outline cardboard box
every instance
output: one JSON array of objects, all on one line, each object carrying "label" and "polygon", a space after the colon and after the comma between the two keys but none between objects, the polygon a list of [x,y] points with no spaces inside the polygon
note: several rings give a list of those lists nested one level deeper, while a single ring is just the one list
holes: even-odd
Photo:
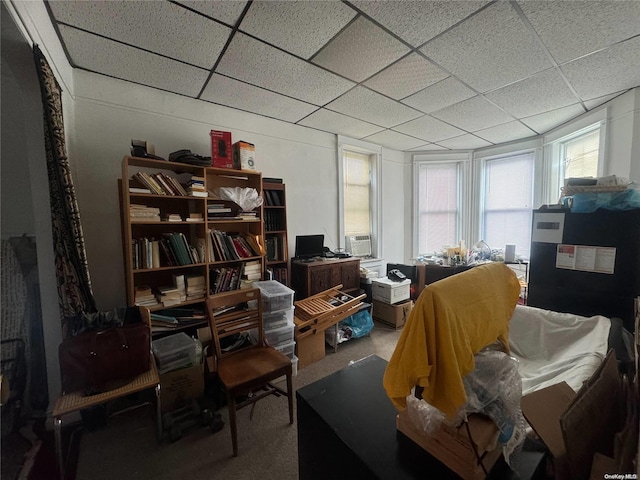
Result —
[{"label": "cardboard box", "polygon": [[412,280],[408,279],[398,282],[391,280],[387,277],[372,280],[372,299],[390,304],[394,304],[406,300],[410,298],[410,286]]},{"label": "cardboard box", "polygon": [[471,439],[464,424],[457,428],[446,425],[442,425],[429,435],[414,425],[405,409],[398,414],[396,419],[397,429],[465,480],[485,479],[485,475],[481,465],[477,461],[476,450],[481,458],[485,469],[489,472],[502,453],[502,448],[496,441],[498,434],[498,429],[494,422],[486,416],[478,414],[470,414],[468,423]]},{"label": "cardboard box", "polygon": [[204,393],[204,363],[199,363],[201,364],[173,371],[160,375],[161,393],[161,408],[162,412],[170,411],[180,407],[188,400],[201,397]]},{"label": "cardboard box", "polygon": [[325,338],[324,331],[313,331],[315,332],[301,336],[303,338],[296,337],[296,345],[298,361],[298,369],[301,369],[322,359],[325,357]]},{"label": "cardboard box", "polygon": [[235,169],[250,170],[255,170],[255,145],[240,140],[233,145],[233,165]]},{"label": "cardboard box", "polygon": [[379,321],[396,329],[400,329],[404,326],[413,307],[413,302],[410,300],[406,300],[397,304],[389,304],[375,300],[373,302],[373,319]]},{"label": "cardboard box", "polygon": [[599,452],[606,455],[613,452],[614,436],[623,423],[621,406],[622,390],[615,354],[612,350],[589,380],[583,386],[577,394],[564,382],[540,390],[524,396],[521,402],[522,412],[531,426],[547,447],[553,458],[556,478],[588,479],[595,454]]},{"label": "cardboard box", "polygon": [[212,166],[220,168],[233,168],[233,157],[231,132],[211,130],[210,132],[211,142],[211,150]]}]

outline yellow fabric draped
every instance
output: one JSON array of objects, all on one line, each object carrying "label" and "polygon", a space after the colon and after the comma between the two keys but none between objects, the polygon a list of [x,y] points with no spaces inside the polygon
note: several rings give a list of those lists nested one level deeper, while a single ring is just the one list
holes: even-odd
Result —
[{"label": "yellow fabric draped", "polygon": [[462,380],[465,375],[475,369],[474,354],[486,346],[498,340],[508,349],[508,335],[509,321],[514,311],[520,292],[520,285],[514,272],[502,263],[489,263],[449,277],[427,286],[420,295],[409,317],[384,375],[383,384],[388,396],[398,410],[406,409],[406,397],[415,385],[424,387],[422,398],[440,410],[448,417],[452,417],[467,400]]}]

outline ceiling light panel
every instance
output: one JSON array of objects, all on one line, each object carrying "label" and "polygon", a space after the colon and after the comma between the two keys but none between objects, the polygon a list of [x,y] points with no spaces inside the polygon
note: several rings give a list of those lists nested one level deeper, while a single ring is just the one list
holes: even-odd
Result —
[{"label": "ceiling light panel", "polygon": [[312,62],[357,82],[363,81],[409,52],[409,48],[405,45],[368,20],[363,17],[359,17],[328,44],[313,58]]},{"label": "ceiling light panel", "polygon": [[474,132],[474,134],[494,144],[503,143],[535,136],[536,133],[518,121],[514,121],[509,123],[496,126]]},{"label": "ceiling light panel", "polygon": [[476,93],[454,78],[449,77],[421,91],[402,100],[402,102],[419,110],[428,113],[441,109],[472,97],[476,95]]},{"label": "ceiling light panel", "polygon": [[447,77],[448,74],[416,53],[411,53],[365,82],[364,84],[370,88],[397,100],[401,99],[414,93]]},{"label": "ceiling light panel", "polygon": [[[109,40],[69,27],[61,25],[60,32],[73,63],[81,68],[149,86],[193,97],[197,96],[208,76],[209,71],[191,66],[154,54],[150,53]],[[99,57],[94,52],[100,52]]]},{"label": "ceiling light panel", "polygon": [[534,115],[576,103],[579,99],[575,97],[556,68],[552,68],[521,81],[507,86],[487,94],[486,97],[516,117],[520,118]]},{"label": "ceiling light panel", "polygon": [[271,90],[320,106],[324,104],[353,87],[353,83],[349,81],[302,60],[238,32],[234,37],[218,66],[217,71],[225,75]]},{"label": "ceiling light panel", "polygon": [[362,86],[358,86],[325,106],[328,109],[349,115],[374,124],[389,128],[421,116],[422,114],[411,108],[403,105],[368,89]]},{"label": "ceiling light panel", "polygon": [[467,150],[485,147],[492,144],[488,142],[471,134],[465,134],[465,135],[445,140],[437,143],[440,145],[447,148],[454,150]]},{"label": "ceiling light panel", "polygon": [[567,77],[583,100],[592,99],[615,92],[633,88],[640,85],[640,36],[563,65],[561,67]]},{"label": "ceiling light panel", "polygon": [[313,112],[318,107],[279,94],[220,75],[214,74],[209,82],[202,95],[202,99],[254,113],[294,123]]},{"label": "ceiling light panel", "polygon": [[509,3],[499,2],[490,6],[427,44],[421,50],[424,54],[474,88],[481,92],[492,90],[527,77],[553,66],[535,37],[520,19]]},{"label": "ceiling light panel", "polygon": [[356,14],[354,10],[341,2],[319,2],[305,1],[301,2],[281,1],[259,1],[253,2],[240,26],[240,30],[253,35],[265,41],[301,57],[308,59],[343,29]]},{"label": "ceiling light panel", "polygon": [[191,64],[208,69],[212,68],[226,42],[231,30],[227,27],[177,5],[168,2],[148,1],[141,2],[121,1],[85,1],[57,2],[48,2],[57,20],[92,32],[110,38]]},{"label": "ceiling light panel", "polygon": [[575,104],[558,109],[529,117],[521,119],[521,122],[525,124],[535,131],[540,134],[544,133],[586,112],[579,104]]},{"label": "ceiling light panel", "polygon": [[394,130],[432,142],[437,142],[437,141],[462,135],[466,132],[432,117],[426,115],[424,116],[395,127]]},{"label": "ceiling light panel", "polygon": [[383,127],[378,126],[338,113],[324,109],[319,109],[297,124],[329,132],[343,135],[358,139],[382,131]]},{"label": "ceiling light panel", "polygon": [[210,17],[214,18],[227,24],[233,26],[235,25],[245,7],[247,2],[238,0],[231,1],[191,0],[180,0],[179,3],[193,9]]},{"label": "ceiling light panel", "polygon": [[520,1],[518,4],[556,61],[563,63],[640,34],[640,1],[559,1],[555,2],[543,1]]},{"label": "ceiling light panel", "polygon": [[426,142],[400,133],[389,130],[386,130],[367,137],[363,140],[381,145],[385,147],[401,151],[425,145]]},{"label": "ceiling light panel", "polygon": [[473,132],[482,129],[512,121],[513,118],[496,107],[480,96],[477,96],[472,98],[432,113],[431,115],[448,123],[455,125],[464,130]]},{"label": "ceiling light panel", "polygon": [[485,5],[489,1],[465,1],[461,2],[439,1],[431,1],[427,2],[419,1],[385,2],[351,1],[353,5],[415,47],[419,46],[452,26]]}]

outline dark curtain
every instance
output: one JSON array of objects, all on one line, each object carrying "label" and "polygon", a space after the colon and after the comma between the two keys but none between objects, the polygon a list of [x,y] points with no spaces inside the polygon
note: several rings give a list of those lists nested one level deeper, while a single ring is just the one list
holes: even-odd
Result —
[{"label": "dark curtain", "polygon": [[62,91],[46,59],[38,47],[34,44],[33,51],[35,63],[40,85],[43,106],[45,146],[49,184],[55,263],[63,336],[68,335],[68,326],[65,320],[84,312],[96,312],[95,300],[92,292],[78,207],[66,150],[61,95]]}]

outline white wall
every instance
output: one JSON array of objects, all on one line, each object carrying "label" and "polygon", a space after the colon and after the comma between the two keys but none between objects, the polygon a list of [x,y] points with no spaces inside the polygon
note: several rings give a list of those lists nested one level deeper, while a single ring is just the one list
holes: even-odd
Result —
[{"label": "white wall", "polygon": [[[210,129],[231,131],[233,141],[244,140],[256,145],[256,168],[265,176],[283,178],[287,188],[289,238],[302,234],[324,233],[327,247],[334,248],[338,245],[338,193],[336,139],[334,135],[258,116],[82,71],[75,71],[75,116],[76,114],[74,161],[76,167],[75,180],[95,296],[100,309],[112,308],[125,303],[124,274],[117,181],[121,176],[121,160],[128,152],[131,139],[142,139],[154,144],[156,153],[165,158],[173,151],[186,148],[203,155],[210,155]],[[404,189],[406,178],[405,157],[401,152],[385,149],[383,156],[383,225],[384,244],[383,257],[399,261],[404,260],[405,216],[405,198],[411,189]]]}]

